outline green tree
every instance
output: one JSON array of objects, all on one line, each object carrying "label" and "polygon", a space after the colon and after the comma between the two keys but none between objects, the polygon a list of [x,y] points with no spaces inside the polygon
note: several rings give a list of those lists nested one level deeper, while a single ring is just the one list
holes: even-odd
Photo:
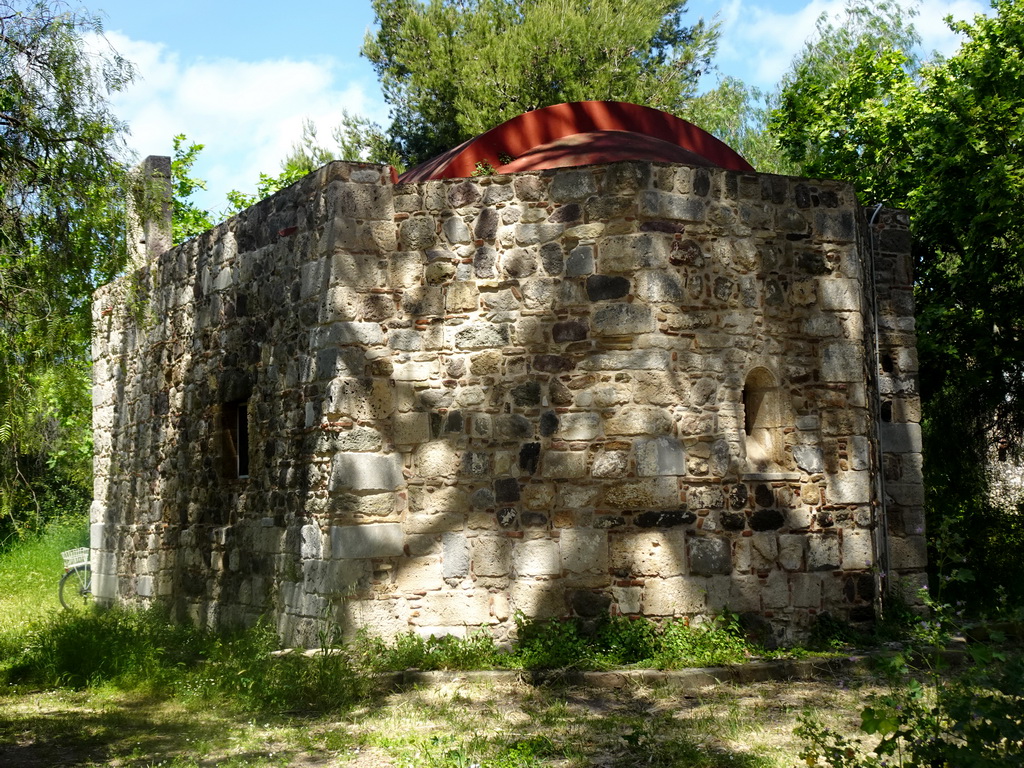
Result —
[{"label": "green tree", "polygon": [[843,19],[837,25],[826,14],[818,19],[816,35],[805,46],[782,81],[769,129],[776,135],[787,157],[806,175],[822,178],[839,178],[853,181],[863,201],[904,205],[909,181],[906,177],[909,135],[904,129],[920,93],[918,73],[920,63],[913,50],[921,41],[913,27],[903,20],[914,16],[914,8],[886,2],[873,7],[857,0],[852,0],[846,7]]},{"label": "green tree", "polygon": [[171,162],[172,190],[172,242],[177,245],[210,229],[214,223],[209,212],[200,208],[190,199],[196,190],[206,190],[206,181],[191,175],[191,170],[199,154],[204,149],[204,144],[188,143],[185,134],[178,134],[173,139],[173,156]]},{"label": "green tree", "polygon": [[691,100],[681,113],[682,117],[712,134],[740,154],[761,173],[794,174],[799,170],[799,163],[793,161],[781,150],[777,138],[769,126],[771,111],[778,98],[776,92],[765,92],[745,84],[736,78],[726,77],[715,88],[705,92]]},{"label": "green tree", "polygon": [[630,101],[679,114],[696,91],[698,78],[711,67],[718,31],[701,20],[689,26],[683,24],[686,0],[594,0],[585,4],[548,0],[372,0],[378,28],[366,36],[362,52],[374,66],[391,109],[390,135],[403,162],[412,166],[522,113],[560,102],[599,99]]},{"label": "green tree", "polygon": [[992,440],[1002,437],[1020,449],[1024,413],[1024,191],[1024,7],[1012,0],[993,0],[994,14],[950,26],[965,37],[961,49],[947,60],[918,66],[897,38],[889,47],[862,40],[848,51],[847,61],[826,79],[797,64],[772,121],[792,159],[801,163],[808,174],[850,179],[864,202],[882,202],[910,210],[917,260],[917,308],[930,525],[946,520],[971,560],[988,574],[987,585],[1002,583],[1024,600],[1024,584],[1016,551],[1024,542],[1024,528],[1019,511],[995,508],[988,500],[985,466],[990,461]]},{"label": "green tree", "polygon": [[310,120],[303,121],[303,131],[300,140],[294,144],[290,153],[281,163],[281,171],[277,176],[261,173],[254,193],[245,193],[234,189],[227,193],[228,205],[223,214],[233,215],[293,183],[329,162],[340,160],[394,165],[399,170],[404,167],[392,140],[377,124],[363,117],[344,110],[341,123],[331,131],[333,146],[324,147],[320,144],[316,125]]},{"label": "green tree", "polygon": [[21,4],[0,0],[0,511],[7,531],[39,520],[56,498],[69,494],[82,500],[88,497],[91,474],[89,425],[88,360],[92,290],[111,279],[125,262],[123,227],[126,170],[120,163],[122,127],[107,108],[106,95],[124,86],[132,76],[131,66],[110,49],[100,54],[86,49],[85,34],[101,32],[98,20],[50,3]]}]

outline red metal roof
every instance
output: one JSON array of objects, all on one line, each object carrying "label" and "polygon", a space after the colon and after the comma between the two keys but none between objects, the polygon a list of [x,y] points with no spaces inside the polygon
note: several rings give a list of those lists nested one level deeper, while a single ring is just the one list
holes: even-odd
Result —
[{"label": "red metal roof", "polygon": [[450,150],[407,171],[398,178],[402,182],[415,182],[438,179],[471,177],[476,172],[478,163],[486,163],[501,173],[612,162],[623,160],[641,160],[721,167],[729,170],[754,171],[751,165],[725,144],[697,126],[662,111],[623,102],[590,101],[558,104],[522,114]]}]

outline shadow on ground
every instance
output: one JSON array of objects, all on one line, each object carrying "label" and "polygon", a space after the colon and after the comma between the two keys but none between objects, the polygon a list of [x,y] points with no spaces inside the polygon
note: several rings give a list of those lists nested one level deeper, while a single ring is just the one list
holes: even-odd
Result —
[{"label": "shadow on ground", "polygon": [[525,768],[529,766],[651,766],[763,768],[794,765],[799,747],[791,732],[800,713],[809,709],[840,720],[830,723],[853,731],[858,703],[863,696],[862,680],[851,687],[835,682],[785,682],[707,688],[697,693],[639,686],[626,690],[603,690],[508,683],[480,684],[457,681],[375,695],[348,712],[254,715],[200,702],[112,693],[26,692],[0,698],[0,764],[33,768],[45,766],[325,766],[329,765],[452,768]]}]

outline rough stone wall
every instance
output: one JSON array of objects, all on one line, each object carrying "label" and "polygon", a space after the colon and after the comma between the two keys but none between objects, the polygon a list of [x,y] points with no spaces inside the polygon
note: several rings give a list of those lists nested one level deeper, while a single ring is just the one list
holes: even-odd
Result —
[{"label": "rough stone wall", "polygon": [[[200,623],[218,627],[273,614],[286,642],[315,643],[324,621],[389,634],[405,631],[458,633],[483,625],[505,638],[517,610],[529,616],[627,614],[698,617],[728,609],[767,617],[781,640],[799,637],[822,610],[855,621],[870,619],[882,568],[911,583],[923,580],[924,554],[914,326],[906,217],[883,210],[870,227],[849,185],[676,166],[636,163],[396,186],[383,168],[336,162],[96,294],[94,310],[96,477],[92,542],[98,594],[127,602],[163,600]],[[890,496],[887,526],[875,501]],[[247,446],[248,478],[236,455]],[[882,332],[876,361],[875,314]],[[879,478],[878,436],[885,450]]]}]

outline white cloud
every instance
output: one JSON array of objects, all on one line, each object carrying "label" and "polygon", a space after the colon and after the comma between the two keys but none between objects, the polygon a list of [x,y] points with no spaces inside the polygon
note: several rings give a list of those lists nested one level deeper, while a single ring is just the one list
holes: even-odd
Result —
[{"label": "white cloud", "polygon": [[[814,32],[816,21],[823,12],[838,17],[845,5],[844,0],[814,0],[791,12],[778,12],[768,6],[744,0],[731,0],[722,10],[722,37],[720,45],[719,66],[725,72],[734,73],[751,84],[763,88],[772,88],[785,72],[794,57]],[[943,19],[949,14],[959,20],[968,19],[987,10],[986,6],[976,0],[924,0],[919,6],[919,15],[912,20],[922,38],[922,49],[928,54],[935,51],[947,56],[956,51],[961,39],[949,30]]]},{"label": "white cloud", "polygon": [[137,81],[111,100],[116,114],[130,126],[129,146],[141,156],[172,153],[172,136],[184,132],[190,141],[206,145],[192,172],[208,182],[208,192],[197,196],[199,204],[217,211],[225,207],[227,190],[252,191],[260,172],[276,173],[282,160],[301,135],[303,119],[312,119],[325,138],[346,109],[383,122],[387,117],[383,105],[369,94],[371,88],[356,79],[344,83],[345,67],[329,56],[300,60],[285,59],[245,62],[229,58],[188,61],[162,44],[133,40],[116,33],[107,35],[116,50],[137,66]]}]

